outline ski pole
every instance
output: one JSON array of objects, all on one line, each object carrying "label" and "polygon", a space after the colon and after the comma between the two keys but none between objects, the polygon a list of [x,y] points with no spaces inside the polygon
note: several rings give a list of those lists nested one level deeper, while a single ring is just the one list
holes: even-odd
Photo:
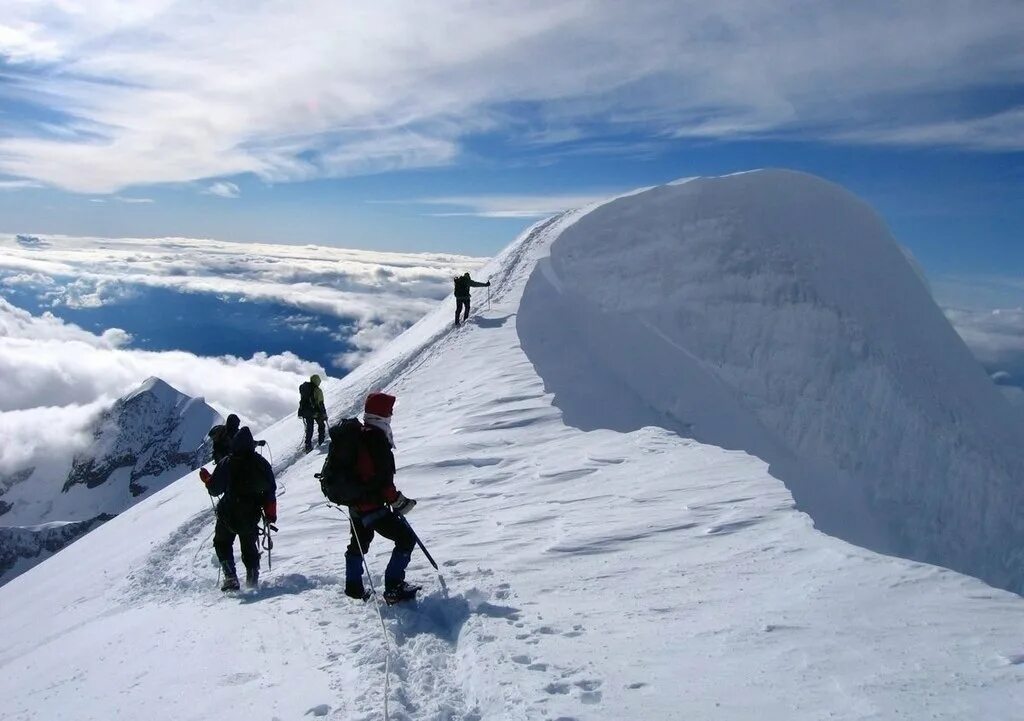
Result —
[{"label": "ski pole", "polygon": [[405,516],[400,516],[409,530],[412,534],[418,546],[437,573],[445,597],[449,596],[447,586],[437,564]]},{"label": "ski pole", "polygon": [[488,278],[487,295],[487,307],[488,313],[490,310],[490,299],[491,295],[490,282],[490,278]]}]

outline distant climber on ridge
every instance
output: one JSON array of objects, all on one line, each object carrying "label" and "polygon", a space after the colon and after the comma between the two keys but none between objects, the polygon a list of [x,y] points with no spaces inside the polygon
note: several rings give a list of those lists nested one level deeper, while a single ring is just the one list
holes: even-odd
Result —
[{"label": "distant climber on ridge", "polygon": [[222,460],[230,455],[231,449],[231,442],[238,430],[240,422],[239,417],[234,414],[230,414],[227,418],[224,424],[214,426],[208,433],[208,437],[212,442],[212,454],[214,464],[219,464]]},{"label": "distant climber on ridge", "polygon": [[307,453],[312,450],[312,437],[314,420],[316,422],[318,439],[316,445],[321,445],[325,439],[327,414],[323,392],[320,387],[321,380],[319,375],[313,374],[309,380],[299,385],[300,401],[297,416],[303,420],[305,429],[304,442],[304,448]]},{"label": "distant climber on ridge", "polygon": [[384,600],[393,603],[414,598],[418,587],[405,583],[405,571],[416,543],[415,534],[403,517],[416,505],[416,501],[407,498],[396,489],[394,482],[395,466],[393,437],[390,422],[396,397],[383,393],[370,393],[364,404],[364,426],[361,437],[361,450],[356,464],[362,482],[368,487],[362,499],[349,507],[351,522],[351,539],[345,554],[346,564],[345,595],[362,600],[367,598],[363,582],[363,557],[376,533],[394,541],[395,545],[384,575]]},{"label": "distant climber on ridge", "polygon": [[454,295],[456,299],[455,326],[460,325],[460,312],[464,308],[462,321],[468,320],[470,309],[470,296],[472,287],[488,287],[492,284],[489,281],[483,283],[472,280],[468,271],[461,276],[458,276],[453,279],[454,283]]},{"label": "distant climber on ridge", "polygon": [[276,483],[271,465],[256,452],[256,444],[248,427],[242,427],[233,437],[230,456],[218,464],[212,476],[205,468],[200,471],[200,476],[211,496],[223,494],[216,507],[217,521],[214,534],[214,545],[224,576],[221,591],[239,590],[233,550],[234,539],[238,535],[242,560],[246,570],[246,586],[253,589],[258,586],[260,559],[258,544],[260,517],[264,514],[269,524],[277,521]]}]

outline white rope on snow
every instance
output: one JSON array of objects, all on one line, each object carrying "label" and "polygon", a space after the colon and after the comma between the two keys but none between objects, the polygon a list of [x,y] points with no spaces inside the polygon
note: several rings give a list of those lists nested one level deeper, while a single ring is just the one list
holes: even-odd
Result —
[{"label": "white rope on snow", "polygon": [[391,648],[386,628],[381,611],[381,599],[377,592],[365,552],[355,528],[352,517],[338,506],[331,503],[326,504],[337,510],[348,519],[353,536],[361,553],[363,566],[367,574],[381,627],[385,650],[385,678],[383,700],[384,721],[390,721],[389,710],[390,680],[390,670]]}]

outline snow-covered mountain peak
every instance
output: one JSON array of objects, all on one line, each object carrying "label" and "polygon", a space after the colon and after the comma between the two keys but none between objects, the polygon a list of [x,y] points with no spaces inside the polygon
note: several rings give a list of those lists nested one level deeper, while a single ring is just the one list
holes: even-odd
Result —
[{"label": "snow-covered mountain peak", "polygon": [[68,543],[206,461],[209,450],[202,446],[209,428],[221,419],[218,413],[202,400],[188,397],[160,379],[152,377],[113,403],[96,421],[91,445],[84,451],[44,469],[28,468],[8,480],[0,490],[0,580],[8,581],[13,574],[42,560]]},{"label": "snow-covered mountain peak", "polygon": [[161,402],[174,405],[182,398],[189,398],[182,394],[160,378],[154,376],[149,378],[144,381],[134,390],[124,396],[122,400],[127,402],[138,396],[147,395],[160,400]]},{"label": "snow-covered mountain peak", "polygon": [[[480,273],[492,286],[474,291],[474,317],[455,328],[451,298],[345,378],[322,384],[332,420],[354,415],[371,388],[396,394],[397,486],[419,502],[409,519],[440,565],[444,585],[416,550],[409,579],[426,585],[417,604],[376,610],[342,595],[348,521],[325,503],[314,476],[324,462],[323,449],[302,453],[301,426],[290,416],[260,433],[277,458],[279,529],[262,590],[237,597],[220,595],[209,539],[214,520],[206,493],[192,473],[0,589],[0,704],[18,719],[147,717],[152,719],[297,718],[495,721],[546,719],[686,719],[782,721],[895,718],[1014,718],[1024,703],[1019,597],[952,571],[874,552],[822,532],[794,504],[792,488],[819,524],[830,515],[823,501],[833,497],[869,541],[903,537],[947,542],[927,549],[946,552],[974,518],[979,539],[963,539],[971,562],[1008,527],[998,501],[1019,506],[999,469],[1014,462],[997,437],[983,438],[965,425],[989,422],[973,404],[923,398],[915,372],[964,399],[978,385],[937,329],[919,284],[888,240],[846,232],[848,222],[873,235],[882,227],[862,203],[828,183],[792,174],[766,171],[654,189],[537,223]],[[850,294],[896,292],[908,305],[893,311],[910,341],[886,328],[873,300]],[[367,558],[378,582],[392,545],[378,536]],[[954,356],[938,362],[905,346],[919,341]],[[911,521],[891,534],[871,519],[900,521],[895,508]],[[878,454],[907,475],[880,475]],[[916,463],[931,463],[933,486],[924,486]],[[872,286],[833,277],[845,267]],[[838,263],[829,253],[856,254],[873,256]],[[967,493],[968,466],[981,469]],[[1013,557],[985,567],[1012,569]]]},{"label": "snow-covered mountain peak", "polygon": [[189,397],[158,378],[151,378],[116,402],[113,407],[100,421],[94,443],[88,452],[76,458],[64,487],[65,491],[77,484],[84,484],[91,488],[107,482],[112,472],[120,468],[130,468],[129,487],[133,496],[145,493],[148,487],[139,482],[143,477],[158,476],[168,469],[182,467],[195,468],[205,460],[200,447],[209,428],[220,419],[219,414],[201,400]]}]

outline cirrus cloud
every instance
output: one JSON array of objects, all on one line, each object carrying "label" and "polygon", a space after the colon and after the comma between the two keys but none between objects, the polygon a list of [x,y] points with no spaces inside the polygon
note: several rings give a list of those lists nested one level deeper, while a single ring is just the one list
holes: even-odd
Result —
[{"label": "cirrus cloud", "polygon": [[0,172],[81,192],[114,192],[129,185],[190,181],[249,173],[276,182],[446,164],[461,156],[467,139],[490,132],[525,147],[570,142],[601,147],[601,139],[624,134],[655,141],[675,137],[726,138],[785,135],[851,142],[949,145],[981,150],[1019,149],[1019,104],[1006,99],[1001,107],[975,108],[963,98],[996,87],[1015,88],[1024,72],[1024,15],[1017,0],[866,2],[788,0],[784,2],[669,0],[623,3],[616,0],[505,0],[422,4],[406,0],[357,4],[319,0],[303,3],[216,4],[185,0],[89,3],[84,0],[38,1],[7,6],[0,22],[0,56],[7,60],[0,96],[48,118],[47,123],[0,122]]}]

